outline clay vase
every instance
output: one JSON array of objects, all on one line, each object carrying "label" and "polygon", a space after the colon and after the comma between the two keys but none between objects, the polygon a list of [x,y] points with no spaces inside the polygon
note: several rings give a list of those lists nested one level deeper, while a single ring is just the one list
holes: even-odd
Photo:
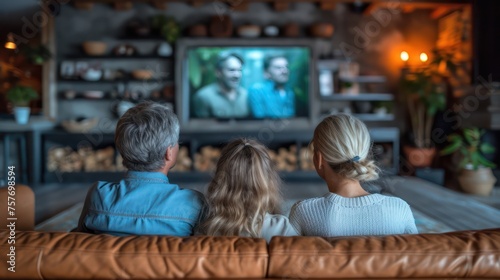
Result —
[{"label": "clay vase", "polygon": [[496,179],[493,174],[490,168],[481,167],[476,170],[468,169],[462,169],[458,177],[459,184],[464,191],[471,194],[484,196],[488,196],[490,195],[496,181]]},{"label": "clay vase", "polygon": [[405,146],[404,145],[403,150],[409,163],[414,167],[418,167],[418,168],[431,166],[433,160],[436,153],[436,148],[420,148],[409,146]]}]

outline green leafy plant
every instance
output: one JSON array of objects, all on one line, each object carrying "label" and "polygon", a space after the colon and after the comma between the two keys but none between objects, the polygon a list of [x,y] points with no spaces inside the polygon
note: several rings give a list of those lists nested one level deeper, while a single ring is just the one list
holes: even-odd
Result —
[{"label": "green leafy plant", "polygon": [[[413,72],[402,76],[400,83],[400,88],[406,96],[406,100],[410,121],[414,145],[418,148],[432,148],[431,132],[435,116],[438,111],[445,109],[446,103],[446,85],[445,80],[448,74],[456,71],[455,63],[452,60],[452,56],[435,50],[433,61],[426,67],[420,68]],[[445,65],[444,70],[440,68],[443,63]]]},{"label": "green leafy plant", "polygon": [[28,59],[34,64],[41,64],[48,60],[52,57],[52,55],[50,51],[46,46],[42,45],[37,45],[35,46],[25,46],[22,51],[26,57]]},{"label": "green leafy plant", "polygon": [[463,158],[461,160],[459,164],[460,168],[464,168],[471,165],[474,170],[477,170],[479,166],[494,168],[496,165],[492,162],[486,159],[483,155],[493,153],[496,149],[488,143],[482,143],[481,138],[485,131],[474,127],[472,128],[464,128],[462,134],[458,134],[456,133],[449,135],[448,140],[451,143],[440,152],[441,155],[447,155],[458,151]]},{"label": "green leafy plant", "polygon": [[7,99],[13,103],[15,107],[16,106],[22,107],[23,106],[28,106],[30,101],[35,100],[39,97],[37,93],[32,87],[16,85],[16,86],[12,87],[7,93]]},{"label": "green leafy plant", "polygon": [[162,36],[163,36],[168,43],[174,43],[180,35],[180,29],[179,25],[175,20],[175,19],[171,17],[167,17],[164,15],[156,15],[151,18],[151,24],[153,28],[154,29]]}]

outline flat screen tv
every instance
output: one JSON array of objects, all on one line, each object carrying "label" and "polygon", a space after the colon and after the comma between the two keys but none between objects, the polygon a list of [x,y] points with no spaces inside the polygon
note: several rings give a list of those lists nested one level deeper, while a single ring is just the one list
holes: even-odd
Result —
[{"label": "flat screen tv", "polygon": [[285,120],[306,125],[311,121],[311,99],[316,86],[314,69],[314,48],[311,40],[270,39],[183,39],[178,42],[176,53],[176,108],[183,128],[193,128],[198,130],[218,128],[255,129],[267,121]]}]

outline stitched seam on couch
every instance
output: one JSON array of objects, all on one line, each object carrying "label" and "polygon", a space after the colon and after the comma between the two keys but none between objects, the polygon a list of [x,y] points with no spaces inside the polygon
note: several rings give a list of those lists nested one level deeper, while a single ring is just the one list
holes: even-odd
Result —
[{"label": "stitched seam on couch", "polygon": [[[400,254],[409,255],[409,254],[416,255],[430,255],[430,252],[422,252],[400,251],[383,251],[361,252],[355,252],[351,251],[347,252],[327,252],[315,251],[317,252],[311,251],[273,251],[268,253],[271,255],[289,255],[293,254],[308,255],[337,255],[341,256],[352,255],[363,255],[380,254],[384,255],[388,254],[392,254],[396,255]],[[489,254],[495,254],[500,255],[500,250],[493,250],[491,251],[480,251],[458,252],[432,252],[432,255],[468,255]]]},{"label": "stitched seam on couch", "polygon": [[263,253],[255,253],[251,252],[247,253],[238,252],[232,253],[176,253],[172,252],[158,253],[152,253],[151,251],[133,252],[116,252],[110,253],[111,248],[106,249],[102,250],[78,249],[72,248],[49,248],[33,246],[22,246],[22,248],[29,248],[45,250],[45,254],[51,253],[53,251],[79,252],[91,253],[96,254],[106,252],[106,254],[113,255],[142,254],[162,256],[190,256],[188,257],[197,256],[211,256],[232,257],[236,256],[253,257],[263,257],[261,256],[267,257],[269,256],[267,252]]},{"label": "stitched seam on couch", "polygon": [[145,214],[147,215],[139,215],[123,213],[112,212],[92,209],[90,207],[89,212],[93,212],[103,214],[114,216],[123,216],[137,218],[154,218],[170,220],[169,219],[181,220],[190,222],[194,222],[196,220],[182,217],[171,216],[153,215]]}]

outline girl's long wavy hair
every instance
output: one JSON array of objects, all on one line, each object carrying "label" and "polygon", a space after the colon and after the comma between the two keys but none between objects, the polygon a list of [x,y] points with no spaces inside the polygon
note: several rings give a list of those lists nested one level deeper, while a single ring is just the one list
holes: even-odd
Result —
[{"label": "girl's long wavy hair", "polygon": [[276,213],[281,202],[280,185],[280,178],[268,153],[266,147],[257,141],[245,139],[238,139],[230,142],[223,149],[217,164],[215,174],[207,189],[207,209],[205,221],[200,225],[200,232],[207,235],[230,236],[248,235],[252,237],[260,237],[264,217],[266,213]]}]

